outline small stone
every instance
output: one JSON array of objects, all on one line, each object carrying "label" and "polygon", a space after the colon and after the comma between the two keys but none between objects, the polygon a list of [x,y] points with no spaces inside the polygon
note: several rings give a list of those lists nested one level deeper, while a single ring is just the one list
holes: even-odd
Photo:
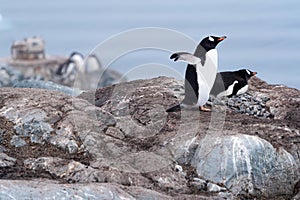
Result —
[{"label": "small stone", "polygon": [[241,99],[241,101],[247,101],[248,99],[242,96]]},{"label": "small stone", "polygon": [[2,153],[6,152],[6,148],[4,146],[0,145],[0,153]]},{"label": "small stone", "polygon": [[74,154],[78,152],[78,146],[76,142],[77,141],[71,140],[70,140],[67,145],[67,149],[69,154]]},{"label": "small stone", "polygon": [[5,134],[6,130],[2,130],[1,128],[0,133],[0,145],[2,142],[2,135]]},{"label": "small stone", "polygon": [[105,133],[105,134],[110,136],[121,140],[125,138],[124,132],[123,134],[119,129],[118,129],[114,127],[108,127],[108,128]]},{"label": "small stone", "polygon": [[247,107],[251,106],[249,105],[251,104],[247,101],[248,102],[244,102],[244,105]]},{"label": "small stone", "polygon": [[178,172],[182,172],[183,170],[182,166],[178,165],[175,165],[175,171]]},{"label": "small stone", "polygon": [[251,111],[249,107],[247,109],[246,107],[246,112],[249,113],[251,112],[249,111]]},{"label": "small stone", "polygon": [[0,151],[0,167],[7,167],[11,166],[15,164],[16,160],[15,158],[10,157],[4,153],[1,153]]},{"label": "small stone", "polygon": [[263,100],[259,97],[258,97],[254,100],[257,102],[262,102]]},{"label": "small stone", "polygon": [[212,183],[208,183],[207,186],[207,190],[210,192],[219,192],[226,191],[228,190],[224,187],[221,187],[217,185]]},{"label": "small stone", "polygon": [[42,144],[46,141],[47,141],[50,136],[50,134],[53,130],[50,124],[44,122],[36,121],[29,121],[31,122],[26,122],[18,125],[14,127],[18,135],[29,137],[32,143],[38,143]]},{"label": "small stone", "polygon": [[265,112],[263,116],[264,118],[268,118],[272,115],[268,112],[267,112],[266,113]]},{"label": "small stone", "polygon": [[10,142],[11,145],[17,147],[21,147],[27,145],[27,143],[19,136],[16,135],[12,136],[12,138]]},{"label": "small stone", "polygon": [[196,188],[200,191],[202,191],[206,190],[207,186],[207,181],[204,180],[199,178],[193,178],[193,181],[191,183],[192,186]]},{"label": "small stone", "polygon": [[262,100],[264,102],[266,102],[270,100],[270,98],[268,97],[263,97]]}]

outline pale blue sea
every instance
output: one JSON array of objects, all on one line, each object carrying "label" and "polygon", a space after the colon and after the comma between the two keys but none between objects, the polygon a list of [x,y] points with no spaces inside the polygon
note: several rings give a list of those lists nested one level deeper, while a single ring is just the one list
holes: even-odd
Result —
[{"label": "pale blue sea", "polygon": [[[270,83],[283,84],[300,89],[300,1],[288,0],[273,1],[269,0],[261,1],[257,0],[249,1],[220,0],[208,1],[191,0],[193,1],[158,0],[144,1],[136,0],[116,1],[118,0],[102,1],[97,0],[77,1],[64,0],[58,1],[47,1],[29,0],[25,1],[7,0],[0,0],[0,57],[9,56],[10,52],[10,46],[14,40],[19,40],[25,37],[37,35],[45,39],[47,53],[54,55],[68,55],[73,51],[79,51],[86,55],[98,45],[126,31],[138,28],[155,27],[173,30],[197,42],[207,35],[225,35],[229,37],[218,46],[219,56],[219,71],[247,68],[258,72],[258,76]],[[170,50],[178,50],[193,51],[194,47],[191,42],[171,37],[162,36],[155,32],[162,41],[156,48],[139,49],[118,58],[108,66],[117,70],[132,79],[144,78],[161,75],[183,77],[185,64],[181,63],[173,63],[169,58]],[[137,35],[124,42],[118,43],[111,47],[107,46],[107,51],[101,51],[101,57],[105,58],[112,51],[131,44],[140,38],[147,38],[151,41],[153,34],[148,32],[141,36]],[[171,49],[163,48],[171,44]]]}]

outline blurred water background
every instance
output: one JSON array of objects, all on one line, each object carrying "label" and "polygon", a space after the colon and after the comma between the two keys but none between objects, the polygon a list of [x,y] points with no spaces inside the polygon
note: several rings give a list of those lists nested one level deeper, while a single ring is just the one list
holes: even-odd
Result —
[{"label": "blurred water background", "polygon": [[[279,1],[268,0],[264,1],[255,0],[251,1],[217,0],[213,1],[202,1],[196,0],[186,1],[162,0],[142,1],[135,0],[119,1],[115,0],[105,1],[92,0],[78,1],[63,0],[59,1],[47,1],[29,0],[25,1],[7,0],[0,0],[0,57],[10,56],[10,47],[13,41],[36,35],[46,39],[46,54],[57,55],[68,55],[73,51],[79,51],[86,55],[90,52],[100,43],[115,35],[131,29],[147,27],[160,27],[174,30],[186,35],[198,43],[206,35],[227,35],[228,37],[219,47],[219,71],[247,68],[258,72],[259,77],[270,83],[283,84],[300,89],[300,8],[300,2],[291,0]],[[172,76],[179,78],[184,77],[185,63],[173,63],[169,58],[170,52],[153,49],[144,49],[127,54],[114,61],[109,67],[123,73],[130,79],[146,78],[159,75]],[[193,51],[193,47],[187,47],[184,43],[171,40],[166,40],[176,46],[178,50],[184,50]],[[145,66],[141,68],[136,66]]]}]

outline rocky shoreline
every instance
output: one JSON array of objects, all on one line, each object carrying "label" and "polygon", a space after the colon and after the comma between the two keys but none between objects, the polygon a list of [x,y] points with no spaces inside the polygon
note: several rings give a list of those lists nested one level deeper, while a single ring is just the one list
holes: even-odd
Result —
[{"label": "rocky shoreline", "polygon": [[85,91],[75,98],[63,90],[56,91],[32,88],[0,88],[0,189],[0,199],[39,199],[43,198],[56,199],[66,198],[71,199],[223,199],[299,199],[300,183],[300,138],[299,127],[300,91],[280,85],[270,85],[256,77],[251,79],[249,92],[241,96],[211,102],[213,112],[209,113],[192,110],[186,110],[176,113],[166,113],[165,109],[181,101],[183,97],[183,83],[168,77],[159,77],[153,79],[132,81],[105,87],[92,91]]}]

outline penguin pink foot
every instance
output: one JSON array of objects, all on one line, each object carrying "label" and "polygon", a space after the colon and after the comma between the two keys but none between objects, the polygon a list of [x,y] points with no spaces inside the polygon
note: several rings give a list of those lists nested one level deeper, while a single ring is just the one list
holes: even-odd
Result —
[{"label": "penguin pink foot", "polygon": [[211,112],[211,109],[207,108],[206,108],[203,106],[199,106],[199,111],[207,112]]}]

